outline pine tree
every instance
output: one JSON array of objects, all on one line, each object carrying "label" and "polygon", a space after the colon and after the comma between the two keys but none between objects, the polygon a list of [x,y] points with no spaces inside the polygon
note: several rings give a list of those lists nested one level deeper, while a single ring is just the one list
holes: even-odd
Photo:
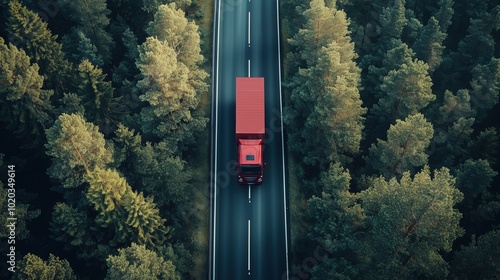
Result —
[{"label": "pine tree", "polygon": [[498,103],[500,87],[500,59],[492,58],[488,64],[475,66],[472,71],[471,92],[471,107],[477,111],[476,121],[481,122],[488,114],[491,109]]},{"label": "pine tree", "polygon": [[378,139],[376,144],[372,144],[369,151],[370,152],[368,160],[369,165],[375,170],[388,179],[394,176],[399,177],[405,172],[409,170],[411,171],[426,164],[428,156],[424,151],[428,147],[433,136],[433,129],[432,124],[428,122],[422,114],[416,114],[407,117],[404,121],[397,120],[395,125],[391,125],[387,133],[387,141]]},{"label": "pine tree", "polygon": [[200,47],[200,37],[198,27],[193,21],[188,21],[183,10],[177,8],[175,3],[170,3],[172,4],[159,6],[154,16],[154,20],[148,24],[147,33],[152,37],[155,37],[159,40],[165,42],[174,50],[177,55],[177,60],[187,66],[190,71],[195,71],[203,60]]},{"label": "pine tree", "polygon": [[101,226],[113,229],[115,234],[111,244],[121,244],[132,241],[150,246],[157,245],[161,245],[164,241],[169,230],[164,224],[165,220],[159,216],[159,211],[156,205],[150,197],[146,197],[141,193],[134,192],[126,181],[120,176],[116,170],[102,169],[97,167],[86,175],[86,180],[90,186],[87,193],[87,198],[99,215],[96,221]]},{"label": "pine tree", "polygon": [[360,194],[361,203],[366,217],[366,233],[355,249],[361,261],[359,279],[413,279],[417,278],[436,279],[445,279],[448,273],[448,264],[443,258],[442,253],[451,251],[454,240],[462,235],[463,231],[459,225],[462,214],[453,207],[464,197],[454,186],[455,180],[446,168],[434,171],[432,178],[428,166],[412,178],[409,172],[405,172],[400,180],[392,179],[388,181],[381,177],[375,180],[372,186]]},{"label": "pine tree", "polygon": [[430,102],[435,100],[435,96],[432,92],[432,81],[428,73],[428,65],[419,60],[414,60],[406,64],[402,64],[399,68],[392,70],[383,78],[383,82],[380,88],[383,93],[383,95],[373,109],[373,113],[381,119],[383,123],[393,124],[396,119],[403,119],[410,115],[418,113],[422,109],[426,107]]},{"label": "pine tree", "polygon": [[61,259],[53,254],[49,254],[49,259],[45,261],[36,255],[29,253],[23,257],[22,261],[20,261],[18,269],[14,275],[13,279],[26,280],[74,280],[78,279],[75,275],[68,261],[64,259]]},{"label": "pine tree", "polygon": [[102,70],[94,66],[87,60],[83,60],[78,67],[78,77],[77,84],[78,94],[82,99],[82,104],[85,109],[85,116],[87,120],[99,126],[100,130],[107,135],[115,129],[116,123],[120,121],[124,112],[123,106],[119,102],[119,98],[114,97],[114,89],[110,81],[105,81],[106,75],[102,73]]},{"label": "pine tree", "polygon": [[47,172],[51,177],[60,181],[63,187],[68,188],[74,188],[80,186],[83,182],[83,176],[88,172],[93,170],[96,166],[100,167],[104,167],[112,161],[112,154],[107,149],[105,145],[105,139],[96,126],[90,123],[86,122],[82,116],[74,114],[69,115],[62,113],[51,128],[46,131],[47,140],[46,149],[46,154],[52,157],[52,163]]},{"label": "pine tree", "polygon": [[29,58],[24,51],[19,49],[11,44],[5,45],[3,39],[0,37],[0,115],[1,121],[7,124],[7,128],[16,133],[24,142],[30,146],[37,146],[43,136],[45,127],[53,123],[51,111],[53,109],[49,99],[52,95],[52,91],[42,89],[44,77],[39,74],[39,68],[37,64],[31,64]]},{"label": "pine tree", "polygon": [[71,32],[62,37],[62,43],[63,49],[73,64],[78,65],[84,60],[88,60],[95,66],[102,67],[104,63],[102,56],[98,52],[97,48],[91,41],[82,31],[77,28],[73,28]]},{"label": "pine tree", "polygon": [[110,22],[109,17],[111,11],[107,7],[106,0],[91,0],[71,1],[65,0],[59,2],[61,9],[68,18],[77,23],[77,27],[85,36],[91,40],[92,44],[96,46],[98,51],[102,56],[105,62],[110,62],[111,58],[111,52],[114,43],[112,38],[106,30]]},{"label": "pine tree", "polygon": [[176,54],[167,41],[160,41],[153,37],[148,37],[145,43],[141,44],[139,57],[136,64],[141,73],[137,88],[144,93],[139,97],[142,101],[147,102],[147,106],[143,108],[140,114],[140,123],[145,136],[156,140],[163,139],[168,142],[170,147],[175,150],[183,145],[191,143],[194,139],[194,134],[205,126],[206,119],[194,113],[199,101],[195,87],[190,83],[189,70],[184,64],[177,61]]},{"label": "pine tree", "polygon": [[179,280],[180,278],[175,267],[170,260],[166,260],[153,251],[149,250],[143,245],[137,245],[136,243],[132,243],[128,248],[118,249],[118,255],[110,255],[107,259],[108,270],[105,280],[116,280],[123,279],[138,280],[142,279],[147,280],[161,279],[170,280]]},{"label": "pine tree", "polygon": [[452,263],[452,275],[455,277],[466,280],[481,279],[496,279],[500,273],[500,267],[497,262],[500,258],[500,252],[498,249],[500,245],[500,231],[494,230],[478,237],[473,236],[471,243],[467,246],[462,246],[460,251],[455,253]]},{"label": "pine tree", "polygon": [[9,1],[9,17],[7,23],[7,31],[9,32],[11,43],[25,50],[27,55],[31,58],[33,62],[38,64],[40,68],[40,72],[45,78],[45,88],[50,89],[54,89],[57,95],[61,94],[70,87],[69,79],[72,69],[71,65],[64,57],[61,44],[56,41],[57,36],[52,34],[47,25],[37,14],[29,10],[16,0]]},{"label": "pine tree", "polygon": [[345,13],[325,6],[322,0],[311,1],[311,8],[304,12],[307,22],[304,27],[293,38],[290,43],[298,48],[298,52],[303,61],[307,64],[306,68],[300,69],[293,82],[289,85],[292,89],[290,105],[286,109],[285,120],[290,129],[290,142],[292,149],[304,158],[304,164],[321,167],[317,170],[326,169],[330,161],[348,162],[352,156],[358,152],[364,120],[363,115],[366,111],[362,106],[359,94],[360,70],[354,61],[356,57],[353,44],[350,40],[347,27],[348,23]]},{"label": "pine tree", "polygon": [[442,31],[438,21],[432,16],[427,23],[428,24],[424,27],[417,40],[412,47],[416,54],[417,58],[425,62],[429,67],[429,72],[432,73],[440,64],[442,60],[442,54],[445,47],[444,47],[443,43],[446,37],[446,33]]}]

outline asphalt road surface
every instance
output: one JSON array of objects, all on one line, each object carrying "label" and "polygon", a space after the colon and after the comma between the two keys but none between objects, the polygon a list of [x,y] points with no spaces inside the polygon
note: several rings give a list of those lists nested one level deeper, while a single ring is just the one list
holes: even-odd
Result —
[{"label": "asphalt road surface", "polygon": [[[278,19],[278,0],[215,0],[214,37],[212,116],[211,211],[211,238],[209,278],[214,280],[263,279],[288,279],[288,250],[284,161],[281,112],[280,63]],[[235,135],[235,81],[238,76],[265,77],[266,131],[264,159],[267,164],[264,173],[264,183],[260,185],[239,185],[232,165],[237,158],[237,151]]]}]

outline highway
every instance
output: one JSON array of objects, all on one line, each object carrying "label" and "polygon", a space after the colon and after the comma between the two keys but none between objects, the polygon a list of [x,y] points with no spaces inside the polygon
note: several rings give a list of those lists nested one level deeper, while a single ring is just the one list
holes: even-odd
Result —
[{"label": "highway", "polygon": [[[259,279],[288,279],[288,245],[286,184],[281,112],[281,91],[278,13],[278,0],[215,0],[214,13],[214,39],[211,126],[212,130],[211,143],[211,217],[210,230],[211,238],[209,279],[218,280]],[[264,173],[264,183],[260,185],[241,185],[237,183],[236,174],[233,165],[237,157],[235,130],[235,79],[240,76],[265,77],[266,131],[264,159],[267,164]]]}]

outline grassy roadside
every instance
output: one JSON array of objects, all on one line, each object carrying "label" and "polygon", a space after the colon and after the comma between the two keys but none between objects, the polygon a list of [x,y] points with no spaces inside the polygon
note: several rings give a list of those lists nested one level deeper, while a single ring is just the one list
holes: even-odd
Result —
[{"label": "grassy roadside", "polygon": [[[300,183],[296,170],[299,164],[298,160],[293,155],[288,146],[286,146],[287,156],[286,161],[286,165],[288,168],[288,183],[289,197],[290,227],[290,265],[301,261],[295,260],[300,254],[297,247],[300,241],[307,233],[307,225],[304,218],[306,207],[306,200],[300,192]],[[289,68],[288,60],[285,58],[289,52],[288,37],[289,39],[288,26],[288,21],[282,17],[281,22],[282,54],[283,52],[283,77],[285,82],[288,78]],[[289,101],[289,94],[285,88],[283,88],[283,95],[284,107]]]},{"label": "grassy roadside", "polygon": [[[193,213],[195,220],[199,221],[196,228],[193,233],[193,240],[197,246],[197,250],[193,252],[193,259],[195,264],[191,275],[193,279],[206,279],[208,274],[209,239],[210,207],[210,197],[206,194],[209,187],[210,169],[210,127],[208,124],[199,137],[197,148],[197,158],[192,164],[194,178],[193,185],[195,189],[193,206],[195,210]],[[212,58],[212,39],[213,17],[213,10],[214,0],[198,0],[197,5],[203,16],[201,20],[196,23],[199,25],[202,43],[202,51],[206,61],[203,68],[212,76],[211,72]],[[201,97],[200,108],[206,117],[210,118],[211,100],[211,89],[209,89],[205,95]]]}]

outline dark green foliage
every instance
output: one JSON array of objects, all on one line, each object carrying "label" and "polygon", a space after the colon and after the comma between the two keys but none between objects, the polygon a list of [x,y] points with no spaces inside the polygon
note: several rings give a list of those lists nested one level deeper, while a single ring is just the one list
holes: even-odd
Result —
[{"label": "dark green foliage", "polygon": [[72,54],[69,57],[70,61],[75,65],[79,65],[83,60],[87,60],[98,67],[102,67],[104,63],[103,60],[96,47],[89,38],[87,38],[83,32],[77,28],[73,28],[71,32],[63,37],[62,40],[63,49],[66,54]]},{"label": "dark green foliage", "polygon": [[179,280],[180,278],[176,271],[176,268],[170,260],[165,260],[162,256],[158,256],[155,252],[148,249],[143,245],[139,245],[132,243],[129,247],[118,250],[118,255],[110,255],[107,259],[108,272],[105,279],[110,280],[118,280],[122,279],[137,280],[153,280],[157,279],[174,280]]},{"label": "dark green foliage", "polygon": [[395,125],[391,125],[387,133],[387,141],[378,139],[376,144],[372,145],[369,150],[370,154],[368,159],[370,166],[388,179],[394,176],[400,177],[405,172],[409,170],[413,171],[417,168],[427,164],[428,155],[424,152],[429,145],[433,135],[433,126],[425,118],[421,113],[407,117],[404,121],[397,120]]},{"label": "dark green foliage", "polygon": [[[28,223],[32,223],[41,213],[39,209],[34,210],[30,210],[30,205],[28,204],[21,203],[22,200],[19,199],[19,192],[17,200],[14,196],[14,201],[17,202],[13,214],[15,215],[11,216],[8,214],[12,212],[8,209],[8,203],[12,203],[12,200],[7,199],[12,197],[7,195],[10,193],[16,193],[7,190],[8,180],[5,187],[0,180],[0,197],[3,198],[0,202],[0,222],[4,225],[8,225],[10,221],[7,219],[13,217],[17,218],[16,223],[15,232],[16,230],[15,240],[24,240],[30,238],[30,231],[28,227]],[[8,237],[10,232],[8,230],[4,230],[0,232],[0,238],[6,241],[5,243],[7,244]],[[0,160],[0,166],[2,166],[1,158]],[[16,188],[12,188],[15,190]]]},{"label": "dark green foliage", "polygon": [[446,37],[446,33],[442,31],[438,21],[432,16],[425,27],[424,27],[417,40],[412,47],[416,54],[416,57],[429,65],[429,72],[433,72],[440,64],[442,59],[442,53],[444,49],[443,42]]},{"label": "dark green foliage", "polygon": [[92,206],[99,214],[96,221],[101,227],[105,227],[113,229],[114,233],[114,239],[109,243],[113,244],[126,243],[131,241],[150,246],[158,246],[163,243],[169,230],[164,224],[166,219],[161,218],[157,208],[151,197],[146,197],[141,193],[135,192],[119,174],[116,170],[105,170],[97,167],[86,175],[86,180],[90,185],[86,196]]},{"label": "dark green foliage", "polygon": [[[42,89],[44,77],[39,74],[39,68],[37,64],[31,64],[29,58],[23,50],[20,50],[12,44],[5,45],[4,40],[0,37],[0,117],[2,122],[7,124],[8,129],[15,132],[18,136],[24,138],[23,142],[30,145],[40,145],[41,138],[43,137],[45,127],[51,125],[52,121],[51,109],[53,108],[50,102],[52,91]],[[31,138],[31,141],[26,140]]]},{"label": "dark green foliage", "polygon": [[109,81],[105,81],[106,75],[102,73],[102,70],[94,66],[87,60],[83,60],[78,67],[77,93],[82,98],[82,104],[85,109],[85,118],[94,124],[99,126],[101,133],[102,131],[106,136],[114,130],[116,125],[121,119],[125,112],[119,98],[114,97],[114,89]]},{"label": "dark green foliage", "polygon": [[51,228],[52,237],[63,244],[63,248],[69,251],[76,251],[79,258],[87,260],[90,259],[98,259],[103,260],[111,251],[108,242],[104,242],[106,234],[102,229],[98,227],[92,219],[83,211],[64,203],[57,203],[52,213]]},{"label": "dark green foliage", "polygon": [[358,152],[363,126],[363,114],[367,111],[362,106],[358,89],[360,78],[360,71],[354,61],[356,57],[353,44],[349,39],[345,14],[332,8],[325,7],[323,1],[311,1],[310,9],[304,12],[307,21],[303,29],[289,42],[298,48],[298,55],[308,67],[300,69],[289,86],[293,88],[290,98],[290,104],[286,109],[285,121],[290,128],[290,136],[289,143],[292,149],[300,155],[306,165],[319,167],[320,171],[328,166],[329,161],[349,162],[352,156]]},{"label": "dark green foliage", "polygon": [[71,71],[71,65],[64,57],[61,45],[56,40],[58,35],[53,35],[44,21],[35,13],[27,9],[18,0],[13,0],[9,2],[9,18],[7,24],[7,30],[9,33],[11,43],[24,49],[33,62],[39,64],[41,73],[45,78],[45,84],[47,88],[54,89],[58,95],[66,90],[69,84],[68,76]]},{"label": "dark green foliage", "polygon": [[77,24],[78,30],[80,31],[96,46],[99,53],[106,63],[111,60],[111,51],[114,43],[113,40],[106,30],[106,29],[110,22],[109,17],[110,11],[106,6],[106,1],[102,0],[85,0],[77,1],[59,0],[60,7],[65,16],[67,17]]},{"label": "dark green foliage", "polygon": [[464,195],[464,199],[463,203],[467,207],[472,207],[480,196],[489,188],[494,178],[498,173],[492,169],[488,161],[484,160],[468,160],[461,164],[458,168],[456,172],[457,183],[457,187]]},{"label": "dark green foliage", "polygon": [[446,168],[435,171],[432,177],[427,166],[412,179],[409,173],[405,172],[400,180],[393,179],[387,181],[382,177],[374,180],[371,187],[360,194],[361,202],[366,218],[367,234],[361,237],[360,242],[356,247],[361,263],[361,279],[393,279],[397,278],[406,279],[424,278],[429,279],[444,279],[448,273],[448,265],[440,253],[451,251],[453,241],[462,235],[464,231],[458,226],[462,214],[453,208],[464,197],[454,186],[455,179],[451,176]]},{"label": "dark green foliage", "polygon": [[500,267],[499,263],[500,257],[500,252],[498,249],[500,246],[500,231],[494,230],[478,237],[473,236],[471,243],[467,246],[462,246],[460,251],[456,252],[452,264],[452,273],[456,278],[471,280],[477,280],[496,279],[500,274]]},{"label": "dark green foliage", "polygon": [[476,119],[480,121],[484,119],[492,108],[498,103],[500,86],[500,59],[492,58],[488,64],[475,66],[472,70],[471,93],[471,107],[477,111],[477,115]]},{"label": "dark green foliage", "polygon": [[20,261],[18,269],[13,279],[26,280],[74,280],[78,279],[75,275],[68,261],[64,259],[60,259],[60,258],[49,253],[49,257],[48,261],[45,261],[39,257],[33,254],[29,253]]}]

